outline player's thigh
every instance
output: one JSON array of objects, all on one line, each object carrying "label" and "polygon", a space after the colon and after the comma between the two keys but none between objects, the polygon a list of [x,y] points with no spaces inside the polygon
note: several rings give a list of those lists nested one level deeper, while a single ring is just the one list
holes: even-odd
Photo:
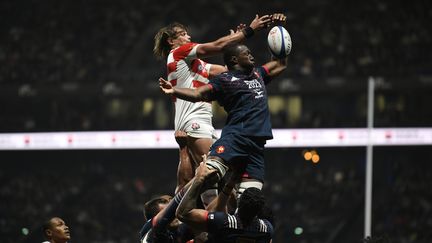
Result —
[{"label": "player's thigh", "polygon": [[210,148],[213,143],[213,139],[211,138],[201,138],[189,137],[188,140],[188,147],[191,154],[192,159],[197,163],[201,161],[202,159],[202,155],[206,154],[208,153]]}]

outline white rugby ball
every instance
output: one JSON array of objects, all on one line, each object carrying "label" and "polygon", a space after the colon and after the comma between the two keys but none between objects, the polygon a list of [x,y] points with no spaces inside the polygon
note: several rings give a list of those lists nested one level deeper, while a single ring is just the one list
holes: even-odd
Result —
[{"label": "white rugby ball", "polygon": [[275,57],[279,58],[283,58],[285,57],[291,52],[292,44],[291,38],[287,30],[282,26],[275,26],[269,31],[268,36],[268,46],[271,52]]}]

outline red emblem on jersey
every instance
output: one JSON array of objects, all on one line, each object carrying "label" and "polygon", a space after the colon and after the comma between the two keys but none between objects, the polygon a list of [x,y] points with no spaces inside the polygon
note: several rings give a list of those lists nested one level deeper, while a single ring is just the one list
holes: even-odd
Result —
[{"label": "red emblem on jersey", "polygon": [[225,149],[224,146],[218,146],[216,150],[216,154],[217,152],[218,154],[223,153]]},{"label": "red emblem on jersey", "polygon": [[200,125],[197,123],[192,123],[191,127],[192,127],[193,130],[196,130],[200,128]]}]

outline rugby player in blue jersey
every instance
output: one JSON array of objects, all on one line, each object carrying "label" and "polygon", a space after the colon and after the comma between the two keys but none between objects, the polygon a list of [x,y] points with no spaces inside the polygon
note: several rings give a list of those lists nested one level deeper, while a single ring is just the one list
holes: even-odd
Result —
[{"label": "rugby player in blue jersey", "polygon": [[229,70],[211,79],[208,84],[195,89],[173,87],[170,83],[162,78],[159,79],[160,87],[165,94],[174,96],[178,98],[193,102],[204,101],[218,101],[228,114],[225,126],[222,130],[221,137],[211,147],[206,163],[211,168],[216,170],[216,181],[221,179],[229,168],[236,167],[244,167],[246,177],[240,185],[240,193],[245,189],[251,187],[262,189],[264,178],[264,148],[266,141],[273,138],[271,126],[266,87],[272,79],[284,71],[287,66],[287,58],[272,60],[261,66],[255,67],[254,58],[246,44],[234,44],[224,48],[224,62]]},{"label": "rugby player in blue jersey", "polygon": [[[227,243],[246,242],[267,243],[271,242],[273,234],[273,225],[269,220],[257,217],[264,207],[265,201],[262,191],[257,188],[252,187],[245,190],[238,200],[238,206],[237,211],[233,214],[229,214],[226,210],[226,206],[230,195],[236,180],[240,179],[241,173],[236,173],[230,174],[230,178],[222,191],[214,201],[215,203],[213,210],[198,209],[196,204],[200,194],[209,182],[212,173],[217,173],[214,169],[209,169],[202,161],[197,170],[196,175],[191,186],[184,196],[179,205],[176,214],[178,219],[190,226],[193,230],[208,232],[208,242]],[[239,171],[235,168],[234,171]]]}]

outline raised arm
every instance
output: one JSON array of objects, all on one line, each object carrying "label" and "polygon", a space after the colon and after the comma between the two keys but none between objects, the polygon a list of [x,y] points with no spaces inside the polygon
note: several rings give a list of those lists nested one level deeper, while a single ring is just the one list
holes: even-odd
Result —
[{"label": "raised arm", "polygon": [[213,56],[222,53],[223,48],[228,45],[234,43],[239,42],[243,40],[252,36],[255,32],[260,30],[266,27],[271,23],[272,19],[272,15],[264,15],[260,17],[256,14],[255,18],[248,27],[245,28],[241,31],[236,32],[220,38],[212,42],[197,45],[197,57],[202,58]]},{"label": "raised arm", "polygon": [[287,67],[287,58],[279,59],[277,59],[273,57],[271,61],[263,65],[269,72],[269,76],[273,77],[272,78],[277,76],[281,74]]},{"label": "raised arm", "polygon": [[201,162],[197,170],[196,175],[191,186],[184,196],[179,205],[176,212],[176,215],[179,220],[187,224],[194,229],[200,231],[205,231],[207,227],[207,219],[208,211],[203,209],[198,209],[196,203],[201,193],[202,188],[206,182],[206,178],[217,171],[213,170],[209,170],[205,163],[206,162]]},{"label": "raised arm", "polygon": [[230,175],[223,189],[222,190],[214,200],[208,205],[207,210],[210,212],[220,211],[223,212],[227,212],[227,204],[231,196],[235,196],[236,195],[232,193],[235,185],[240,181],[241,177],[241,173],[235,171],[230,174]]},{"label": "raised arm", "polygon": [[[281,73],[287,68],[287,58],[279,59],[276,58],[272,56],[272,60],[267,63],[263,65],[269,72],[269,76],[274,77],[278,76]],[[271,20],[272,25],[284,25],[286,21],[286,17],[284,14],[280,13],[276,13],[272,15],[272,22]]]},{"label": "raised arm", "polygon": [[209,96],[212,91],[212,87],[209,85],[205,85],[201,86],[196,89],[185,88],[181,88],[173,87],[170,82],[162,78],[159,78],[159,85],[161,89],[165,94],[169,95],[173,95],[178,98],[181,99],[192,102],[205,101],[211,101],[210,97]]}]

